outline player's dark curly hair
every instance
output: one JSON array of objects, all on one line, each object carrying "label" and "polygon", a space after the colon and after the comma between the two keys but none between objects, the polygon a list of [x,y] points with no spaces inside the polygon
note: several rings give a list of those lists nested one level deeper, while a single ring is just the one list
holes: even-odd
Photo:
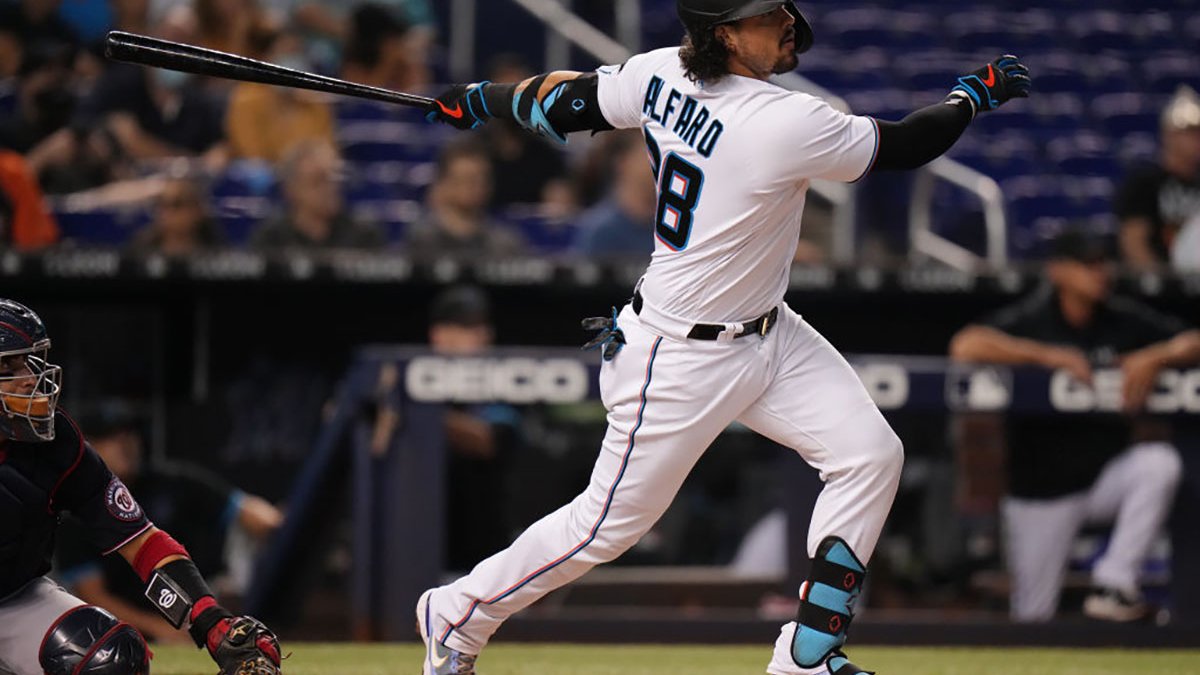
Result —
[{"label": "player's dark curly hair", "polygon": [[689,29],[684,36],[679,54],[686,76],[693,82],[707,81],[714,82],[729,73],[728,67],[729,51],[725,43],[717,37],[715,27],[710,27],[698,30]]}]

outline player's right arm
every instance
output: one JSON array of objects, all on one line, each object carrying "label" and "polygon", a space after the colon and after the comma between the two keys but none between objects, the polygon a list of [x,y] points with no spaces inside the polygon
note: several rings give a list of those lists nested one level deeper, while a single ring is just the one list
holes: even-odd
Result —
[{"label": "player's right arm", "polygon": [[535,76],[517,84],[476,83],[454,85],[436,99],[428,117],[461,129],[473,129],[493,118],[513,120],[528,130],[561,143],[566,143],[566,133],[587,130],[600,131],[614,128],[601,113],[598,101],[598,77],[596,73],[583,73],[572,71],[555,71]]}]

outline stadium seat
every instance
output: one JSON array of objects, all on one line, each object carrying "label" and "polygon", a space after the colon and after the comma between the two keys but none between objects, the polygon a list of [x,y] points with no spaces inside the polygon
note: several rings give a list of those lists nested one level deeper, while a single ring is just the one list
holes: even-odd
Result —
[{"label": "stadium seat", "polygon": [[1161,97],[1148,97],[1138,93],[1127,92],[1101,95],[1094,98],[1091,103],[1091,113],[1103,130],[1109,134],[1115,136],[1138,132],[1156,133],[1158,129],[1158,120],[1165,98]]}]

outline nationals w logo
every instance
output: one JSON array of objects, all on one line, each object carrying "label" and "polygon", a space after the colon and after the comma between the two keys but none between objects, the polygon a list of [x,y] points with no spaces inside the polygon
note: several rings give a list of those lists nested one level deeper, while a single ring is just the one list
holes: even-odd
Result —
[{"label": "nationals w logo", "polygon": [[178,599],[178,595],[170,590],[165,588],[161,590],[159,597],[158,603],[162,608],[167,609],[172,607]]}]

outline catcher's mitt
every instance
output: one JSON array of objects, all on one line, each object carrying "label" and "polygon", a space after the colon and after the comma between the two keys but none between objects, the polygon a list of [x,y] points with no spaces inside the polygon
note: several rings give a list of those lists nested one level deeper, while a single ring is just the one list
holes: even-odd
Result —
[{"label": "catcher's mitt", "polygon": [[261,622],[248,615],[221,620],[210,632],[207,643],[210,654],[220,668],[219,675],[281,675],[280,647],[277,637]]}]

